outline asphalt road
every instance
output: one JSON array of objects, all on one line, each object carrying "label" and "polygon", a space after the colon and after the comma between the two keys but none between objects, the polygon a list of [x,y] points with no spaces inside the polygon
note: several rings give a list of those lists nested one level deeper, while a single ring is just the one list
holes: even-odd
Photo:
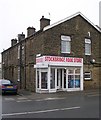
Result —
[{"label": "asphalt road", "polygon": [[64,95],[60,95],[63,93],[58,94],[58,96],[45,96],[45,94],[43,98],[39,97],[35,98],[34,96],[30,96],[24,95],[23,96],[17,95],[6,95],[2,97],[2,118],[99,118],[99,93],[94,91],[95,92],[89,92],[85,94],[77,93],[71,94],[65,93]]}]

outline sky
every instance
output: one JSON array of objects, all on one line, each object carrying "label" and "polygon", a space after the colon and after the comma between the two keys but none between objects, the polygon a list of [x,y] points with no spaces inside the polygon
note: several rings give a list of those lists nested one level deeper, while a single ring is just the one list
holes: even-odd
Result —
[{"label": "sky", "polygon": [[[7,48],[11,47],[11,39],[17,38],[17,35],[22,33],[22,31],[25,35],[26,37],[27,33],[27,28],[32,26],[36,28],[36,30],[37,32],[40,28],[40,19],[43,15],[46,18],[52,19],[51,20],[50,24],[52,24],[56,22],[74,14],[77,12],[80,12],[85,16],[92,22],[96,25],[99,25],[99,3],[101,0],[0,0],[0,53],[4,50],[9,49]],[[1,61],[1,55],[0,57],[0,63]]]}]

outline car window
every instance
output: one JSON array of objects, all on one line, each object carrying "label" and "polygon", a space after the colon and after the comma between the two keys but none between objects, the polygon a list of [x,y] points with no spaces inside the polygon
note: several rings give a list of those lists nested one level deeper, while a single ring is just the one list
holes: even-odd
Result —
[{"label": "car window", "polygon": [[1,84],[11,84],[11,81],[7,80],[3,80],[2,79]]},{"label": "car window", "polygon": [[0,85],[3,85],[1,83],[1,79],[0,81]]}]

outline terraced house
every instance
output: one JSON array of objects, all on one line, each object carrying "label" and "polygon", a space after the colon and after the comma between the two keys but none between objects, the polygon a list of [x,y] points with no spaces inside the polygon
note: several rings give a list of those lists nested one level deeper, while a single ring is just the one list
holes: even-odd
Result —
[{"label": "terraced house", "polygon": [[3,78],[12,80],[19,84],[19,89],[25,89],[37,92],[39,93],[46,92],[69,91],[76,91],[88,89],[92,89],[99,88],[101,79],[101,77],[99,73],[101,68],[101,55],[100,50],[101,36],[101,32],[100,28],[92,23],[89,19],[85,17],[82,13],[79,12],[55,23],[50,25],[50,19],[44,18],[44,15],[40,20],[40,30],[36,31],[34,27],[28,27],[27,30],[27,37],[22,33],[23,34],[18,34],[18,39],[12,39],[11,42],[11,47],[6,50],[2,52],[2,74]]}]

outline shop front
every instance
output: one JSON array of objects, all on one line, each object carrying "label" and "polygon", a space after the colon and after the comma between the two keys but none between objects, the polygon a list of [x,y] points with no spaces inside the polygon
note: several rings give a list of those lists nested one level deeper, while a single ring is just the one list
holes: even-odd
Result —
[{"label": "shop front", "polygon": [[39,93],[44,93],[48,92],[48,93],[60,91],[78,91],[83,90],[83,59],[81,58],[64,57],[57,56],[44,56],[36,58],[36,65],[34,65],[34,67],[36,70],[36,92]]}]

